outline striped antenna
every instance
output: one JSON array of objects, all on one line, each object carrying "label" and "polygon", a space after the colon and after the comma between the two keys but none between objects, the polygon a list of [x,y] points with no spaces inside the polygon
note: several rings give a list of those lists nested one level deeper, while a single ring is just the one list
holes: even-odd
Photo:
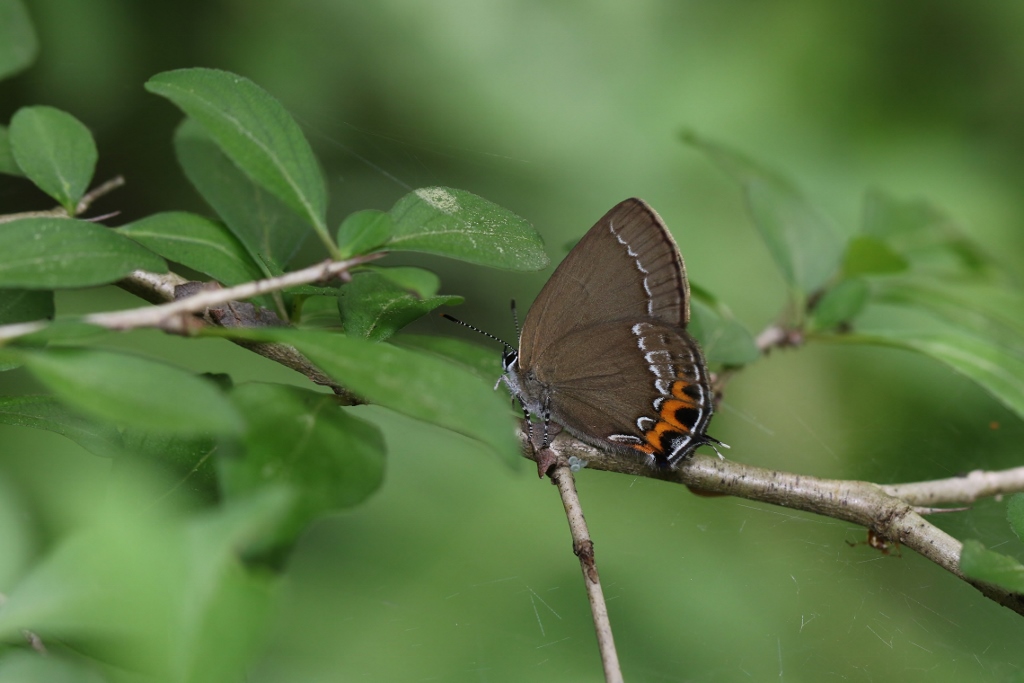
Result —
[{"label": "striped antenna", "polygon": [[464,326],[498,342],[511,351],[516,351],[515,348],[503,340],[470,324],[456,318],[446,313],[441,313],[442,317]]},{"label": "striped antenna", "polygon": [[521,335],[521,333],[518,319],[516,303],[515,299],[511,299],[510,306],[514,321],[516,332],[516,338],[519,339]]}]

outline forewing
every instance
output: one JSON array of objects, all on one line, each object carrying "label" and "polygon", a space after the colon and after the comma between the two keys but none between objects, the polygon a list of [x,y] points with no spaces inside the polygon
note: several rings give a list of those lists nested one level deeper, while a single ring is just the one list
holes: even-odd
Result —
[{"label": "forewing", "polygon": [[608,321],[633,321],[653,318],[678,327],[685,326],[689,318],[689,292],[683,263],[674,240],[657,213],[640,199],[626,200],[615,206],[590,229],[560,264],[538,296],[526,317],[520,339],[520,365],[525,368],[531,367],[552,347],[561,346],[560,337]]}]

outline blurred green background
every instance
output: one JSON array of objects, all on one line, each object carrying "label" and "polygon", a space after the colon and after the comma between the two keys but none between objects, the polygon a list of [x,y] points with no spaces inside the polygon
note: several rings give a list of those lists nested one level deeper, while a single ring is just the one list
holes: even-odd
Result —
[{"label": "blurred green background", "polygon": [[[388,208],[412,187],[444,185],[471,190],[533,221],[555,259],[615,202],[634,194],[651,202],[674,231],[692,280],[718,295],[755,333],[780,314],[785,288],[744,211],[741,194],[711,162],[678,141],[684,127],[724,142],[786,172],[848,232],[855,229],[866,188],[933,200],[1014,272],[1024,261],[1022,178],[1024,168],[1024,5],[1002,2],[821,3],[812,1],[634,2],[411,0],[226,1],[32,0],[42,53],[33,69],[0,85],[0,120],[27,104],[49,104],[69,111],[91,127],[101,152],[97,180],[123,173],[129,185],[95,206],[93,213],[119,212],[115,225],[161,210],[205,210],[178,170],[169,141],[180,112],[141,87],[154,72],[206,65],[243,73],[279,98],[301,123],[327,171],[334,225],[355,209]],[[1020,618],[910,552],[887,557],[862,545],[865,530],[843,523],[729,498],[703,500],[668,484],[585,471],[578,477],[627,681],[1021,680]],[[369,504],[315,524],[290,562],[282,613],[250,681],[567,681],[600,679],[600,666],[584,593],[556,491],[525,466],[512,472],[474,443],[374,408],[359,408],[384,428],[391,449],[387,482]],[[728,457],[752,464],[826,477],[897,482],[1020,465],[1021,424],[986,394],[932,361],[893,350],[813,347],[772,354],[733,380],[711,433],[733,445]],[[28,497],[64,497],[69,508],[102,498],[107,465],[50,433],[0,427],[0,461]],[[457,315],[506,338],[514,337],[507,299],[530,302],[548,274],[510,275],[427,257],[401,257],[441,273],[444,292],[468,296]],[[110,337],[108,344],[142,348],[199,371],[230,371],[236,379],[301,380],[228,344],[138,333]],[[952,533],[1022,556],[998,501],[983,501],[972,510],[935,520]],[[108,288],[59,299],[63,312],[133,305],[132,297]],[[20,181],[0,183],[0,213],[48,206],[53,203]],[[415,325],[417,332],[463,335],[433,316]],[[0,378],[4,393],[33,390],[21,374]],[[311,240],[302,260],[323,258]]]}]

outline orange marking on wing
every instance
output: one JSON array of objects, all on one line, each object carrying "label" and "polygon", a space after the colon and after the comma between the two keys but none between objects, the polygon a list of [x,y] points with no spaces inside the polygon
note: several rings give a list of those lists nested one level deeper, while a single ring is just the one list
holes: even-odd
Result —
[{"label": "orange marking on wing", "polygon": [[692,384],[684,380],[680,379],[673,382],[671,389],[671,393],[673,397],[690,403],[690,407],[695,407],[695,402],[690,396],[685,393],[685,389]]},{"label": "orange marking on wing", "polygon": [[635,449],[648,455],[652,455],[657,450],[655,446],[648,444],[634,444],[631,446]]},{"label": "orange marking on wing", "polygon": [[665,430],[670,428],[684,431],[688,433],[690,431],[690,427],[678,421],[676,416],[676,412],[681,409],[691,409],[696,407],[692,401],[673,400],[664,401],[660,410],[660,414],[662,421],[657,424],[654,429],[657,430],[662,424],[666,425]]},{"label": "orange marking on wing", "polygon": [[668,421],[658,421],[653,428],[645,433],[645,439],[653,450],[651,452],[663,453],[665,449],[663,445],[662,440],[666,432],[677,432],[681,430],[689,433],[689,429],[685,426],[667,422]]}]

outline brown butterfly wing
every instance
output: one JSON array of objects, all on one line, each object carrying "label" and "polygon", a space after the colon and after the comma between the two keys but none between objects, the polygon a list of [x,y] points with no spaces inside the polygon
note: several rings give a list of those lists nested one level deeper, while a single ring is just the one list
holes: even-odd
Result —
[{"label": "brown butterfly wing", "polygon": [[537,379],[553,390],[552,417],[577,438],[597,446],[621,451],[647,453],[663,464],[675,462],[704,442],[704,435],[712,414],[712,400],[707,371],[697,342],[680,327],[655,320],[637,322],[619,321],[595,325],[564,335],[562,344],[550,348],[542,364],[534,368]]},{"label": "brown butterfly wing", "polygon": [[526,317],[520,339],[519,364],[525,370],[545,359],[551,349],[563,346],[561,337],[605,321],[656,319],[682,328],[689,320],[689,291],[684,266],[673,238],[656,212],[643,201],[634,198],[625,200],[614,207],[592,227],[560,264],[538,296]]}]

